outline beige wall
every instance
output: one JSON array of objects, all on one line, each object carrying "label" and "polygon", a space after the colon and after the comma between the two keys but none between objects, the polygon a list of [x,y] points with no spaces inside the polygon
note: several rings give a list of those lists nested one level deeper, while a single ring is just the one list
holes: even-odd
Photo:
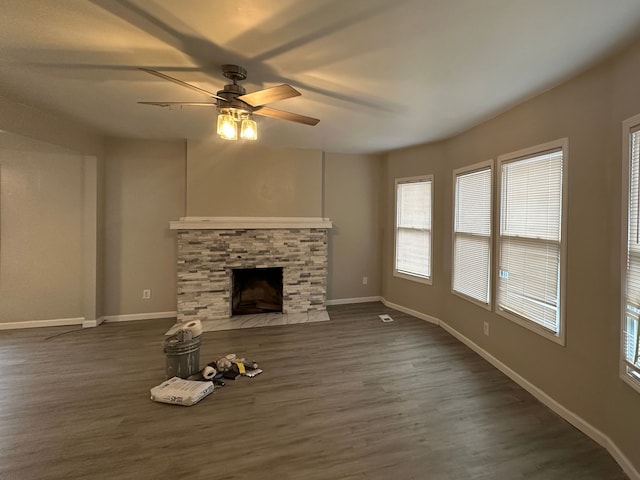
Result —
[{"label": "beige wall", "polygon": [[[382,157],[373,155],[351,155],[326,153],[325,158],[325,177],[324,181],[325,215],[333,220],[333,227],[329,232],[329,273],[327,299],[332,300],[376,296],[381,294],[381,279],[382,227],[380,220],[380,213],[382,194]],[[363,285],[363,276],[368,278],[367,285]]]},{"label": "beige wall", "polygon": [[322,201],[322,151],[309,150],[262,147],[239,142],[230,142],[227,146],[214,142],[188,140],[187,198],[187,215],[192,216],[234,216],[321,217]]},{"label": "beige wall", "polygon": [[0,95],[0,129],[9,132],[51,144],[65,147],[81,154],[101,156],[103,149],[103,138],[100,133],[75,121],[5,97]]},{"label": "beige wall", "polygon": [[66,149],[10,133],[0,133],[0,322],[81,318],[84,314],[83,263],[84,243],[84,176],[82,156]]},{"label": "beige wall", "polygon": [[[176,237],[174,231],[169,230],[169,222],[185,215],[185,143],[181,141],[152,141],[115,138],[108,140],[106,146],[105,179],[105,316],[176,311]],[[152,289],[152,299],[142,300],[143,289]]]},{"label": "beige wall", "polygon": [[[79,239],[68,240],[70,244],[81,241],[83,272],[81,272],[83,287],[80,316],[87,318],[95,318],[101,315],[102,293],[99,285],[102,274],[102,254],[100,242],[95,240],[100,238],[101,208],[101,181],[99,176],[94,176],[92,184],[87,177],[87,163],[94,164],[97,170],[102,169],[103,137],[96,131],[70,119],[20,102],[16,100],[0,96],[0,130],[23,137],[39,144],[42,149],[58,153],[62,151],[76,158],[81,154],[85,176],[83,184],[83,230]],[[67,314],[55,308],[45,313],[31,312],[39,318],[27,318],[26,313],[17,317],[13,315],[8,321],[18,318],[22,320],[55,319],[59,318],[58,314]],[[45,167],[39,171],[43,184],[49,184],[56,178],[56,172]],[[65,215],[63,211],[49,209],[49,222],[61,225],[66,221],[54,218]],[[11,242],[15,244],[14,229],[6,229],[1,233],[5,238],[4,243]],[[29,158],[29,148],[14,145],[17,149],[17,154],[23,158]],[[38,202],[38,194],[35,187],[33,197],[25,200],[27,202]],[[66,233],[59,231],[58,239],[66,239]],[[0,147],[0,156],[6,151],[7,145]],[[66,270],[58,272],[61,278],[67,275]],[[91,204],[87,204],[87,199],[93,200]],[[21,295],[30,295],[27,291]],[[0,264],[0,271],[5,268]],[[65,177],[62,182],[70,179]]]},{"label": "beige wall", "polygon": [[[386,225],[384,244],[383,266],[385,274],[383,280],[383,295],[388,300],[411,309],[437,316],[441,313],[441,299],[447,292],[444,281],[446,267],[444,267],[441,257],[438,253],[444,249],[443,238],[445,209],[444,205],[447,201],[443,186],[447,169],[441,143],[426,146],[405,149],[389,153],[385,162],[386,176],[384,189],[387,207],[385,211]],[[393,266],[395,211],[395,179],[430,174],[434,174],[433,193],[434,198],[432,226],[433,253],[432,259],[433,285],[427,287],[423,284],[409,281],[393,276]]]},{"label": "beige wall", "polygon": [[[389,154],[386,161],[388,205],[393,202],[393,180],[398,176],[435,173],[434,259],[436,263],[433,286],[426,286],[393,277],[390,260],[393,254],[391,234],[386,237],[383,294],[388,300],[440,318],[570,410],[610,437],[635,466],[640,470],[640,450],[637,442],[640,429],[640,395],[621,381],[618,372],[620,320],[620,282],[621,124],[623,119],[640,112],[640,93],[637,81],[640,76],[640,44],[625,54],[440,145],[430,145]],[[563,137],[569,138],[568,177],[568,229],[567,282],[564,300],[566,307],[566,346],[560,346],[506,319],[451,294],[452,171],[456,168]],[[490,322],[490,337],[482,334],[483,321]],[[386,224],[392,228],[394,219],[389,213]]]},{"label": "beige wall", "polygon": [[[380,204],[381,156],[326,154],[324,161],[322,151],[263,147],[239,143],[224,145],[214,142],[188,140],[187,152],[187,214],[191,216],[230,216],[329,217],[335,224],[329,235],[329,261],[328,300],[381,295],[381,268],[380,263],[381,241]],[[369,278],[366,286],[361,283],[364,276]]]}]

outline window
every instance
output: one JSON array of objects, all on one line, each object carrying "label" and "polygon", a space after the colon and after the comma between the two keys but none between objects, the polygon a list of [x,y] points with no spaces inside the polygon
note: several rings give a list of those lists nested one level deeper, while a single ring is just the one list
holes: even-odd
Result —
[{"label": "window", "polygon": [[564,318],[562,298],[564,279],[565,217],[563,213],[565,192],[567,139],[565,139],[529,149],[499,157],[500,175],[500,220],[497,259],[498,264],[497,289],[497,312],[523,326],[564,345]]},{"label": "window", "polygon": [[489,309],[490,299],[491,224],[492,184],[492,162],[491,161],[454,171],[454,209],[453,242],[453,270],[452,291]]},{"label": "window", "polygon": [[639,206],[640,196],[640,115],[624,122],[624,147],[623,190],[625,198],[627,219],[623,223],[623,238],[626,239],[627,247],[623,249],[622,294],[623,300],[621,354],[621,370],[622,378],[628,383],[640,391],[640,338],[639,331],[640,303],[640,210]]},{"label": "window", "polygon": [[431,284],[431,256],[432,192],[433,176],[425,176],[400,179],[396,179],[396,218],[394,275],[400,277]]}]

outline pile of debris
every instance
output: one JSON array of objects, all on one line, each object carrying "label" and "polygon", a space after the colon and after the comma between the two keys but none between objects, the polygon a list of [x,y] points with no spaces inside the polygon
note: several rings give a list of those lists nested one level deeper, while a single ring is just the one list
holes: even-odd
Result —
[{"label": "pile of debris", "polygon": [[234,353],[223,355],[201,368],[199,359],[202,331],[201,321],[193,321],[174,325],[167,333],[168,337],[164,343],[164,351],[166,355],[166,381],[151,389],[151,401],[189,406],[194,404],[214,391],[215,386],[221,387],[225,385],[224,379],[235,380],[240,376],[253,377],[263,372],[255,361],[240,358]]}]

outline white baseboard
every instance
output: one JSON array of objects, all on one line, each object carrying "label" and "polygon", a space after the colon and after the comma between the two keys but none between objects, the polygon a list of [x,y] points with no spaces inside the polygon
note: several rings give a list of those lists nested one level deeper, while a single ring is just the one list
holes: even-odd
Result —
[{"label": "white baseboard", "polygon": [[103,317],[105,323],[122,322],[156,319],[173,318],[177,317],[177,311],[170,311],[168,312],[157,312],[134,314],[130,314],[107,316]]},{"label": "white baseboard", "polygon": [[333,305],[353,304],[362,303],[367,303],[372,302],[381,301],[381,296],[371,296],[369,297],[364,297],[348,298],[340,299],[328,300],[324,303],[328,306]]},{"label": "white baseboard", "polygon": [[390,302],[383,298],[381,298],[381,302],[386,306],[410,315],[414,316],[418,318],[437,325],[440,325],[441,322],[438,318],[430,316],[409,308]]},{"label": "white baseboard", "polygon": [[631,480],[640,480],[640,473],[607,435],[589,423],[584,419],[562,405],[536,386],[530,382],[468,338],[444,322],[439,319],[439,325],[449,333],[482,357],[545,405],[579,430],[608,450],[612,456],[621,467]]},{"label": "white baseboard", "polygon": [[100,317],[100,318],[92,320],[84,320],[82,323],[82,327],[85,328],[92,328],[97,327],[102,324],[105,320],[105,318],[104,317]]},{"label": "white baseboard", "polygon": [[468,338],[438,318],[427,315],[387,301],[383,297],[381,300],[384,305],[432,323],[437,324],[499,370],[545,405],[579,430],[605,448],[616,461],[631,480],[640,480],[640,473],[612,440],[604,433],[573,412],[562,405],[536,386],[530,382]]},{"label": "white baseboard", "polygon": [[640,471],[635,468],[631,463],[627,457],[623,454],[615,443],[606,435],[605,438],[606,443],[602,444],[608,451],[620,466],[627,475],[630,480],[640,480]]},{"label": "white baseboard", "polygon": [[108,316],[101,317],[93,320],[87,320],[83,317],[79,317],[59,319],[37,320],[13,322],[0,322],[0,330],[61,326],[76,325],[80,325],[84,328],[91,328],[99,326],[103,323],[122,322],[142,320],[172,318],[176,319],[177,315],[176,311],[168,312],[157,312],[137,314],[132,314]]},{"label": "white baseboard", "polygon": [[36,320],[12,322],[8,322],[0,323],[0,330],[19,329],[27,328],[48,327],[57,326],[80,325],[85,321],[84,317],[75,317],[73,318],[54,319],[42,320]]}]

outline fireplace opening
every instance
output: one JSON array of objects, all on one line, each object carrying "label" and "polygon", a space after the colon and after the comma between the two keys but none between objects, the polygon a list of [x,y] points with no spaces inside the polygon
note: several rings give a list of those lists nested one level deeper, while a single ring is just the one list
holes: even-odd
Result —
[{"label": "fireplace opening", "polygon": [[232,269],[232,315],[239,315],[282,312],[283,300],[283,271],[282,267],[276,267],[272,268]]}]

